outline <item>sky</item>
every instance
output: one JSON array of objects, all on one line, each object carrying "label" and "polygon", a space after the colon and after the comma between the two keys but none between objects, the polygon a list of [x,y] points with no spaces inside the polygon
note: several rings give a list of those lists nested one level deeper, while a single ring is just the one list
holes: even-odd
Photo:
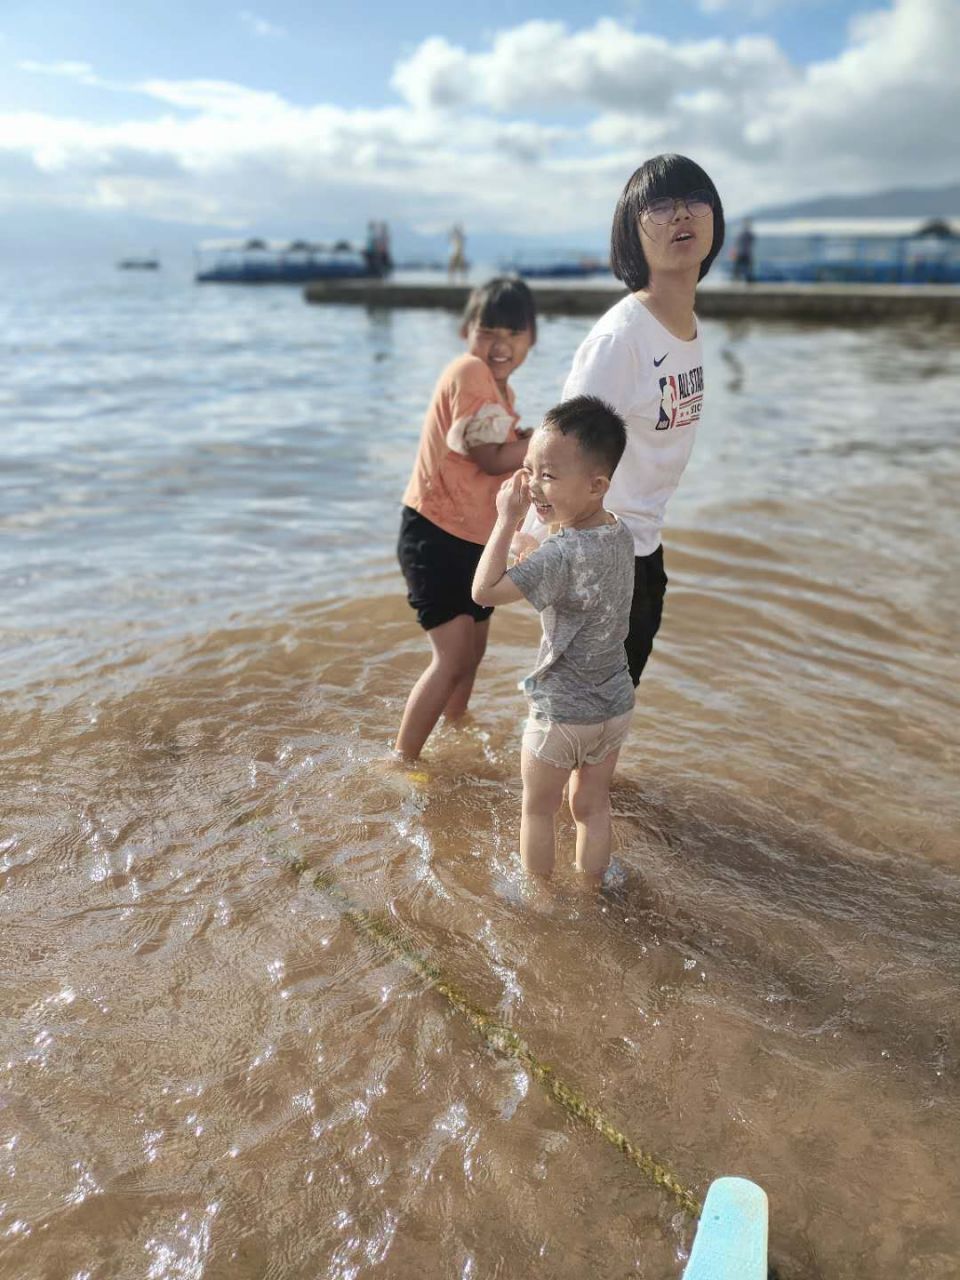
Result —
[{"label": "sky", "polygon": [[665,150],[691,155],[712,175],[730,216],[783,202],[902,186],[938,186],[960,179],[960,0],[625,0],[596,4],[558,0],[543,8],[523,0],[441,5],[420,0],[328,4],[318,0],[139,0],[129,7],[92,0],[5,0],[0,7],[0,250],[58,233],[72,244],[106,224],[136,235],[162,226],[186,240],[212,234],[361,238],[368,218],[388,218],[400,248],[442,242],[447,227],[459,220],[474,237],[602,247],[619,190],[642,159]]}]

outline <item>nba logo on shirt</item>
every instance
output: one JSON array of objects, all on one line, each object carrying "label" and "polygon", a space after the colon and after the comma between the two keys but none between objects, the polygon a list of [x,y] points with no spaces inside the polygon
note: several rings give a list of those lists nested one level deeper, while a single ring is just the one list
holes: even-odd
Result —
[{"label": "nba logo on shirt", "polygon": [[666,430],[672,428],[676,421],[679,398],[676,379],[674,375],[667,375],[659,379],[661,394],[658,419],[656,425],[656,430]]},{"label": "nba logo on shirt", "polygon": [[701,412],[703,393],[703,375],[701,365],[684,372],[666,375],[658,380],[661,394],[656,430],[667,430],[675,427],[680,428],[696,425]]}]

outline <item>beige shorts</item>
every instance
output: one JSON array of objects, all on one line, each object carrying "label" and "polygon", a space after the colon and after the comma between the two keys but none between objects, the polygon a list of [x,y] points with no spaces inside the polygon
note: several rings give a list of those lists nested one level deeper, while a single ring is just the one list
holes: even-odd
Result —
[{"label": "beige shorts", "polygon": [[613,752],[619,750],[626,738],[635,711],[632,707],[627,713],[602,722],[585,724],[548,721],[529,716],[522,738],[522,746],[538,759],[557,768],[572,770],[582,766],[599,764]]}]

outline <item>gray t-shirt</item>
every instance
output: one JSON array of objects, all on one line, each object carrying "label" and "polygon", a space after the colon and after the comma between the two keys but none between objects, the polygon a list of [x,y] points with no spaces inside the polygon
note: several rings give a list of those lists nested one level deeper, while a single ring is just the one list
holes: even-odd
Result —
[{"label": "gray t-shirt", "polygon": [[543,633],[536,666],[520,686],[529,697],[533,714],[555,722],[596,723],[627,713],[634,705],[634,688],[628,672],[625,649],[634,582],[634,541],[625,524],[618,518],[611,524],[585,529],[562,529],[507,572],[509,577],[541,615]]}]

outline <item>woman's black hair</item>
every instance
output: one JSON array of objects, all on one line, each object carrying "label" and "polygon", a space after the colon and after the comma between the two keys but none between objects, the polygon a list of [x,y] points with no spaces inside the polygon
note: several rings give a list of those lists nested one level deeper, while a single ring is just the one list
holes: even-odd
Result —
[{"label": "woman's black hair", "polygon": [[646,288],[649,282],[649,269],[643,249],[639,220],[641,212],[653,200],[664,197],[681,197],[694,190],[707,190],[713,199],[713,241],[710,252],[701,264],[698,278],[703,279],[722,248],[725,232],[723,206],[715,186],[705,171],[692,160],[678,154],[662,154],[647,160],[634,172],[621,193],[613,218],[610,260],[613,274],[632,291]]},{"label": "woman's black hair", "polygon": [[534,343],[536,339],[536,306],[532,292],[525,282],[516,277],[496,277],[473,289],[464,310],[461,327],[464,333],[475,323],[487,328],[505,328],[520,331],[529,329]]}]

